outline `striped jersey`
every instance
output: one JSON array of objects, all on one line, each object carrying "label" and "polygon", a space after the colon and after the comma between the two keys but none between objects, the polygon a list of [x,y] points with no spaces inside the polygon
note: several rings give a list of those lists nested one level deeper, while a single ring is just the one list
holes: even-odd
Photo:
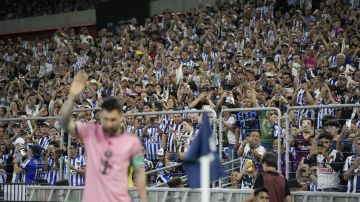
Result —
[{"label": "striped jersey", "polygon": [[[156,178],[156,184],[158,184],[165,183],[171,179],[171,177],[166,170],[161,170],[163,171],[159,171]],[[159,161],[156,165],[155,168],[156,169],[164,168],[165,166],[165,164]]]},{"label": "striped jersey", "polygon": [[177,152],[176,140],[177,134],[179,134],[181,133],[183,129],[183,123],[177,124],[173,121],[171,121],[171,122],[168,126],[166,130],[166,147],[168,152]]},{"label": "striped jersey", "polygon": [[328,84],[331,86],[336,86],[337,84],[337,80],[332,78],[331,78],[328,80]]},{"label": "striped jersey", "polygon": [[43,179],[43,170],[44,160],[42,157],[38,158],[37,158],[33,156],[33,157],[27,159],[23,162],[20,165],[20,166],[25,172],[25,182],[26,184],[30,184]]},{"label": "striped jersey", "polygon": [[218,53],[217,52],[213,52],[213,50],[210,54],[210,55],[206,53],[202,53],[201,56],[202,60],[207,62],[208,64],[208,68],[210,69],[212,68],[214,63],[216,63],[216,58],[218,57]]},{"label": "striped jersey", "polygon": [[56,160],[50,157],[47,160],[46,158],[48,165],[48,170],[46,171],[44,171],[44,179],[46,179],[49,185],[56,185],[56,182],[58,178],[58,173],[59,175],[58,169],[55,167],[58,166],[55,161]]},{"label": "striped jersey", "polygon": [[[85,182],[85,175],[83,175],[79,174],[73,170],[70,169],[70,173],[68,181],[70,186],[83,186]],[[76,168],[76,169],[80,169],[82,167],[86,166],[86,161],[84,157],[82,156],[78,156],[75,158],[71,158],[70,161],[70,165]],[[68,155],[63,157],[64,161],[64,179],[66,179],[67,173],[68,171],[66,166],[69,159]]]},{"label": "striped jersey", "polygon": [[236,125],[239,129],[240,127],[240,132],[242,136],[242,140],[243,140],[250,135],[250,133],[254,130],[259,130],[260,128],[258,113],[255,111],[249,111],[247,112],[239,112],[236,116]]},{"label": "striped jersey", "polygon": [[[348,180],[347,185],[347,193],[359,193],[360,191],[360,169],[358,168],[357,167],[354,171],[354,175]],[[355,161],[360,158],[359,157],[359,156],[352,155],[352,156],[347,157],[343,170],[344,172],[348,171],[354,162]]]},{"label": "striped jersey", "polygon": [[303,106],[304,104],[304,102],[305,92],[306,94],[305,90],[301,89],[300,89],[297,94],[296,97],[296,104],[300,106]]},{"label": "striped jersey", "polygon": [[[6,183],[6,181],[7,175],[5,170],[4,169],[0,169],[1,180],[0,183]],[[8,158],[9,157],[8,154],[5,154],[1,155],[0,161],[0,165],[6,165]]]},{"label": "striped jersey", "polygon": [[[317,122],[316,127],[317,129],[321,127],[322,125],[322,118],[325,116],[330,115],[334,117],[336,117],[336,113],[334,108],[321,108],[323,109],[319,109],[317,116]],[[327,105],[329,104],[325,104],[324,100],[322,99],[320,99],[318,103],[319,107],[321,105]]]},{"label": "striped jersey", "polygon": [[148,128],[146,132],[148,137],[144,138],[145,149],[146,153],[146,158],[150,160],[158,160],[158,158],[157,154],[161,147],[161,138],[159,133],[158,135],[157,129],[153,127],[149,128]]},{"label": "striped jersey", "polygon": [[46,149],[51,141],[50,137],[48,136],[44,136],[42,137],[38,140],[38,144],[43,148]]},{"label": "striped jersey", "polygon": [[312,109],[303,109],[299,110],[296,110],[294,111],[295,119],[298,123],[296,124],[301,125],[301,122],[303,118],[310,118],[311,120],[315,120],[315,111]]}]

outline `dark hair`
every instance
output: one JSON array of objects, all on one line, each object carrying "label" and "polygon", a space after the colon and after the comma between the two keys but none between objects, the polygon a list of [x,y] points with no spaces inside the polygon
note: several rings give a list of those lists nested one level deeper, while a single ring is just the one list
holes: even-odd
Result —
[{"label": "dark hair", "polygon": [[75,147],[76,149],[78,147],[78,143],[74,142],[71,142],[71,146]]},{"label": "dark hair", "polygon": [[301,121],[301,126],[303,122],[303,121],[308,120],[310,121],[312,126],[314,126],[314,121],[312,119],[308,118],[302,118]]},{"label": "dark hair", "polygon": [[330,140],[330,142],[333,138],[333,137],[330,133],[326,132],[322,132],[319,136],[318,138],[319,140],[324,138]]},{"label": "dark hair", "polygon": [[263,156],[261,160],[261,161],[264,165],[265,162],[267,166],[277,168],[277,157],[275,153],[273,152],[266,152]]},{"label": "dark hair", "polygon": [[59,148],[60,146],[59,142],[55,141],[51,141],[49,144],[49,145],[53,145],[55,148]]},{"label": "dark hair", "polygon": [[261,192],[264,192],[269,193],[267,189],[265,187],[261,187],[254,190],[254,196],[258,196]]},{"label": "dark hair", "polygon": [[288,72],[285,72],[281,75],[288,75],[291,80],[293,80],[293,79],[292,75]]},{"label": "dark hair", "polygon": [[321,119],[322,125],[325,125],[326,122],[330,120],[335,119],[335,117],[331,115],[326,115]]},{"label": "dark hair", "polygon": [[116,110],[120,113],[124,112],[123,111],[123,108],[119,101],[118,101],[116,97],[108,96],[110,97],[106,97],[103,102],[101,106],[102,110],[105,110],[110,112],[114,110]]}]

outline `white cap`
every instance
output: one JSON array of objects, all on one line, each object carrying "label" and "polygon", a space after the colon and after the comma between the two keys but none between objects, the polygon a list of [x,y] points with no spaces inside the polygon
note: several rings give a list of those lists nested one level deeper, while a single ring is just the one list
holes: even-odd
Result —
[{"label": "white cap", "polygon": [[14,145],[21,144],[25,144],[25,140],[23,138],[19,137],[14,141]]}]

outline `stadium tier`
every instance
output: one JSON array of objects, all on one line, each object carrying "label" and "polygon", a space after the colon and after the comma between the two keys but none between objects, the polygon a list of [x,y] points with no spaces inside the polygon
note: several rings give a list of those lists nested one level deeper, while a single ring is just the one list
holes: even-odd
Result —
[{"label": "stadium tier", "polygon": [[[90,35],[86,27],[77,31],[70,28],[60,28],[49,38],[35,38],[27,41],[20,37],[0,41],[0,171],[2,187],[38,185],[57,186],[70,186],[80,192],[76,187],[86,185],[85,172],[88,152],[80,138],[73,138],[60,124],[60,110],[66,106],[71,84],[77,74],[84,74],[88,76],[84,90],[74,102],[73,119],[81,123],[100,123],[101,111],[100,107],[107,97],[115,96],[122,105],[123,115],[122,130],[140,139],[143,159],[142,165],[147,174],[148,187],[188,187],[188,179],[183,167],[183,160],[193,141],[197,137],[203,114],[195,110],[209,110],[215,112],[210,118],[212,133],[216,140],[215,144],[222,164],[223,176],[211,184],[212,188],[247,190],[232,193],[240,195],[265,183],[267,178],[260,180],[256,177],[264,172],[264,155],[274,151],[276,155],[278,172],[285,177],[290,191],[360,193],[360,103],[360,79],[359,2],[355,0],[325,1],[219,0],[213,5],[203,5],[181,12],[166,11],[160,15],[148,17],[142,25],[135,18],[114,29],[100,29],[96,35]],[[9,19],[56,13],[94,7],[95,1],[15,1],[2,1],[0,18]],[[128,167],[129,188],[135,187],[134,168]],[[112,167],[107,160],[101,160],[101,172],[105,173]],[[22,189],[16,188],[11,190],[22,197]],[[2,196],[7,196],[9,188],[1,188]],[[27,4],[37,5],[36,10],[28,9]],[[293,197],[304,197],[308,194],[299,194]],[[110,158],[112,153],[105,153],[106,158]],[[11,9],[3,9],[11,4]]]}]

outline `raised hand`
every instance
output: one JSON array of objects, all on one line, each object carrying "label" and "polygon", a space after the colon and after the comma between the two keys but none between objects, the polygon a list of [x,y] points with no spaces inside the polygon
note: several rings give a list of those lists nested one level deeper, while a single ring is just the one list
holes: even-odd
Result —
[{"label": "raised hand", "polygon": [[70,90],[70,95],[75,98],[79,96],[81,94],[85,87],[88,79],[88,75],[84,72],[79,72],[75,77],[71,85]]}]

